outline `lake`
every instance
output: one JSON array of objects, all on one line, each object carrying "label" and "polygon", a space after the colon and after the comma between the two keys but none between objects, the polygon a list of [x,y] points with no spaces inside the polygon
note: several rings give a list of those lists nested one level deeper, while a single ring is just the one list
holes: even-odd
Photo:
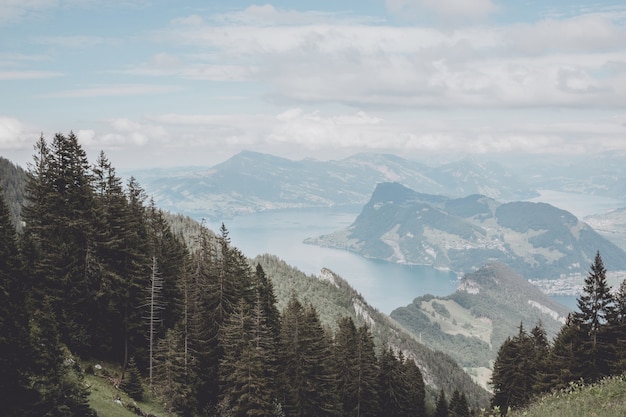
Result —
[{"label": "lake", "polygon": [[[418,296],[428,293],[441,296],[449,295],[456,290],[457,276],[451,272],[437,270],[427,266],[411,266],[364,258],[352,252],[303,244],[305,238],[332,232],[349,226],[360,212],[353,209],[338,209],[322,208],[273,211],[237,217],[223,222],[229,231],[232,244],[240,249],[246,256],[251,257],[265,253],[274,254],[307,274],[318,274],[322,268],[326,267],[344,278],[373,306],[387,315],[395,308],[409,304]],[[209,227],[214,230],[219,230],[220,223],[209,223]]]},{"label": "lake", "polygon": [[[321,208],[272,211],[237,217],[224,221],[229,231],[232,244],[240,248],[245,255],[252,258],[259,254],[268,253],[274,254],[307,274],[318,274],[322,268],[326,267],[343,277],[373,306],[388,315],[395,308],[409,304],[417,297],[426,294],[445,296],[456,291],[458,277],[453,273],[424,266],[403,265],[365,258],[351,252],[303,244],[303,239],[332,232],[349,226],[360,213],[360,208]],[[530,201],[542,201],[570,211],[579,218],[611,209],[626,206],[623,201],[606,198],[591,197],[578,194],[542,190],[540,196]],[[554,300],[572,309],[576,309],[576,297],[554,296]],[[212,230],[219,230],[220,222],[207,224]]]}]

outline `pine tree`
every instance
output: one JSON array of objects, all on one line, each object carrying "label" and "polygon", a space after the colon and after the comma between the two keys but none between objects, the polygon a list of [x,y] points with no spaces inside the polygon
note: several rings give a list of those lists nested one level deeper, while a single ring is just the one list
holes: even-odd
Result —
[{"label": "pine tree", "polygon": [[60,322],[61,338],[72,350],[82,354],[89,354],[92,343],[91,336],[94,332],[94,317],[98,316],[94,308],[94,294],[99,286],[98,277],[93,274],[92,263],[94,259],[93,198],[92,180],[86,155],[74,134],[70,133],[67,137],[61,134],[56,134],[49,147],[42,136],[37,145],[37,154],[29,172],[27,189],[27,199],[24,209],[29,260],[33,277],[38,284],[33,293],[36,302],[41,304],[44,297],[48,297]]},{"label": "pine tree", "polygon": [[132,398],[138,401],[142,400],[144,395],[142,383],[141,375],[133,357],[131,357],[129,361],[126,376],[122,382],[121,388]]},{"label": "pine tree", "polygon": [[[510,407],[513,409],[525,406],[529,403],[534,393],[534,388],[537,382],[539,369],[536,364],[538,355],[534,340],[525,331],[521,323],[518,334],[513,338],[508,338],[500,348],[495,362],[491,380],[494,394],[491,404],[494,407],[498,406],[504,416]],[[541,344],[537,344],[537,349],[541,349]],[[542,332],[536,330],[538,334]]]},{"label": "pine tree", "polygon": [[185,417],[193,415],[196,408],[196,400],[193,394],[193,384],[191,378],[191,373],[186,364],[184,341],[184,336],[180,329],[180,325],[173,328],[169,329],[164,337],[158,341],[155,356],[155,371],[154,376],[155,390],[158,396],[162,401],[164,408],[170,413]]},{"label": "pine tree", "polygon": [[444,392],[442,388],[437,398],[437,399],[434,417],[448,417],[448,403]]},{"label": "pine tree", "polygon": [[611,374],[622,374],[626,369],[626,280],[623,280],[614,297],[615,305],[611,315],[608,320],[607,332],[616,350],[616,355],[611,365]]},{"label": "pine tree", "polygon": [[378,415],[377,381],[378,369],[373,340],[366,325],[357,329],[350,317],[339,319],[337,332],[335,338],[335,365],[338,376],[338,390],[342,406],[342,415],[348,417],[359,417],[374,416]]},{"label": "pine tree", "polygon": [[587,365],[584,373],[586,381],[592,382],[610,374],[610,369],[615,357],[615,352],[609,338],[604,332],[607,328],[607,320],[612,316],[614,300],[606,280],[606,272],[599,252],[597,252],[594,262],[591,266],[590,272],[586,278],[582,293],[577,301],[579,311],[574,313],[573,320],[585,334],[581,341],[582,345],[580,350],[581,356],[576,358]]},{"label": "pine tree", "polygon": [[380,412],[379,416],[399,417],[403,416],[405,411],[404,407],[407,401],[406,383],[404,379],[403,365],[403,361],[396,357],[392,349],[388,348],[383,351],[379,359],[378,390]]},{"label": "pine tree", "polygon": [[48,299],[44,299],[39,310],[31,317],[31,351],[34,359],[30,381],[30,386],[37,392],[37,396],[29,406],[29,410],[23,414],[29,416],[74,417],[95,417],[96,413],[88,405],[88,394],[83,381],[83,376],[74,359],[61,342],[57,326],[57,321],[51,303]]},{"label": "pine tree", "polygon": [[3,413],[7,415],[19,415],[25,412],[22,407],[26,404],[32,403],[35,394],[29,386],[28,378],[32,371],[31,366],[34,357],[30,354],[29,337],[29,313],[26,306],[26,284],[22,258],[18,249],[16,233],[7,207],[2,196],[2,190],[0,187],[0,353],[0,370],[0,390],[3,394],[4,400],[2,404]]},{"label": "pine tree", "polygon": [[124,233],[122,237],[122,280],[115,289],[115,300],[114,305],[118,308],[120,325],[116,336],[121,345],[123,370],[127,368],[129,359],[132,355],[139,366],[145,367],[147,360],[146,353],[147,341],[145,335],[145,321],[140,307],[143,303],[146,289],[149,285],[151,262],[151,255],[145,203],[146,194],[133,176],[128,180],[126,191],[128,205],[126,212]]},{"label": "pine tree", "polygon": [[585,377],[585,370],[586,364],[581,363],[579,359],[581,356],[581,346],[580,339],[586,336],[578,324],[572,319],[570,314],[565,324],[556,336],[546,360],[541,363],[542,369],[538,376],[537,383],[535,384],[534,391],[539,393],[543,393],[566,388],[570,382],[579,381]]},{"label": "pine tree", "polygon": [[261,307],[265,314],[268,327],[275,337],[277,342],[280,336],[280,313],[277,307],[277,301],[272,283],[266,275],[261,265],[257,263],[255,274],[255,285],[257,290],[257,294]]},{"label": "pine tree", "polygon": [[158,335],[163,336],[166,329],[173,327],[181,313],[180,299],[181,295],[178,281],[184,272],[187,249],[181,239],[174,235],[162,210],[156,208],[155,203],[151,200],[147,212],[149,236],[152,255],[159,259],[159,269],[162,280],[161,300],[163,308],[160,315],[160,326],[158,330]]},{"label": "pine tree", "polygon": [[256,304],[252,312],[247,304],[242,299],[236,311],[229,316],[221,331],[221,341],[225,353],[220,362],[220,377],[221,399],[219,409],[237,417],[241,417],[253,415],[266,416],[271,415],[273,408],[273,380],[267,378],[267,369],[270,364],[270,349],[272,349],[272,341],[267,328],[260,304]]},{"label": "pine tree", "polygon": [[337,416],[339,412],[339,399],[337,395],[336,378],[330,366],[331,351],[315,309],[310,306],[305,308],[293,297],[284,311],[281,334],[281,350],[284,400],[282,401],[287,415],[305,417],[324,417]]},{"label": "pine tree", "polygon": [[470,411],[465,393],[461,393],[455,389],[449,403],[448,417],[470,417]]},{"label": "pine tree", "polygon": [[426,416],[425,405],[425,385],[421,371],[413,359],[407,358],[404,364],[404,369],[405,379],[407,386],[407,403],[405,407],[406,415],[416,417]]}]

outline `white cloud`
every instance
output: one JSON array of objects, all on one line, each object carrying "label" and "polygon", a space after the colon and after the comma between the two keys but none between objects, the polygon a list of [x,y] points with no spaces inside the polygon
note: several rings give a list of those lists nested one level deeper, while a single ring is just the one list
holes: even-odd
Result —
[{"label": "white cloud", "polygon": [[478,20],[483,19],[495,12],[498,8],[492,0],[386,0],[387,7],[390,12],[405,19],[423,15],[424,12],[430,12],[447,19],[453,19],[457,21],[464,19]]},{"label": "white cloud", "polygon": [[[306,111],[300,108],[289,108],[275,115],[267,114],[254,115],[168,114],[149,117],[151,122],[183,132],[185,138],[178,146],[209,147],[218,144],[234,151],[242,147],[261,148],[268,152],[289,148],[303,156],[310,152],[338,156],[337,152],[345,154],[365,150],[406,154],[428,152],[470,154],[503,153],[592,153],[599,151],[598,144],[599,139],[614,146],[626,133],[626,115],[621,115],[600,120],[583,115],[575,122],[563,118],[558,121],[536,122],[535,116],[495,113],[493,123],[481,122],[477,124],[474,118],[457,114],[427,114],[416,117],[399,118],[395,116],[385,117],[367,112],[329,114],[319,111]],[[622,141],[618,149],[626,150],[626,141]]]},{"label": "white cloud", "polygon": [[32,147],[34,135],[32,128],[28,127],[18,119],[13,117],[0,115],[0,150],[17,149],[22,149],[26,147]]},{"label": "white cloud", "polygon": [[568,52],[584,52],[588,53],[603,52],[609,50],[619,50],[623,51],[626,44],[626,29],[623,22],[624,15],[623,11],[613,13],[597,13],[587,14],[560,19],[548,19],[532,23],[523,23],[514,25],[507,29],[505,35],[512,47],[523,52],[534,54]]},{"label": "white cloud", "polygon": [[[498,108],[541,107],[583,107],[589,104],[618,107],[626,104],[626,75],[617,67],[626,61],[626,32],[619,13],[598,13],[510,26],[468,26],[454,30],[403,26],[342,20],[340,15],[324,22],[314,13],[281,10],[270,6],[256,6],[224,17],[216,23],[193,19],[193,25],[173,24],[160,38],[175,40],[205,53],[184,55],[177,68],[145,65],[135,70],[158,75],[173,75],[189,79],[220,81],[249,81],[267,84],[271,88],[268,96],[276,103],[299,106],[304,104],[339,103],[359,108],[449,108],[472,107]],[[492,3],[453,1],[450,5],[460,11],[466,3],[475,6],[475,10],[492,10]],[[426,7],[435,3],[403,0],[393,7]],[[282,24],[277,22],[289,22],[295,12],[307,23]],[[261,23],[268,16],[271,24]]]}]

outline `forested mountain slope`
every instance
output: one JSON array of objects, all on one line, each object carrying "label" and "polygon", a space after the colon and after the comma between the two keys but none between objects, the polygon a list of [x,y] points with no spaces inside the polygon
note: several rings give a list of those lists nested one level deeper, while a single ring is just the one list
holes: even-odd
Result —
[{"label": "forested mountain slope", "polygon": [[416,336],[409,333],[387,316],[379,312],[368,304],[344,279],[327,269],[322,270],[318,276],[308,276],[273,255],[263,255],[254,259],[253,263],[260,263],[273,282],[278,302],[279,309],[284,308],[294,291],[304,303],[311,303],[318,310],[322,322],[332,327],[336,326],[337,320],[346,316],[350,317],[357,323],[368,325],[379,347],[389,344],[395,349],[403,351],[406,357],[415,358],[421,369],[426,383],[430,386],[432,395],[443,388],[449,399],[455,389],[466,393],[473,407],[481,406],[488,398],[488,394],[476,384],[472,380],[448,354],[443,354],[437,346],[429,346],[418,342]]},{"label": "forested mountain slope", "polygon": [[331,234],[308,239],[307,243],[353,251],[367,257],[402,263],[430,265],[439,268],[448,268],[459,273],[476,270],[488,262],[495,261],[505,264],[528,279],[548,279],[570,274],[584,274],[598,250],[602,253],[608,268],[613,271],[626,270],[626,253],[570,213],[545,203],[517,202],[502,203],[482,195],[472,195],[457,199],[442,196],[418,193],[398,183],[380,183],[352,225],[345,229]]}]

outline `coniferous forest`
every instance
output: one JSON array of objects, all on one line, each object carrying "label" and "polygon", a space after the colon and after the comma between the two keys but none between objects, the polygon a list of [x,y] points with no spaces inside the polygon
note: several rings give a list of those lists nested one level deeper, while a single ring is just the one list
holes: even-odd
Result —
[{"label": "coniferous forest", "polygon": [[[133,177],[124,184],[103,152],[92,165],[74,134],[58,134],[50,141],[40,137],[25,181],[24,198],[16,215],[15,200],[0,202],[0,391],[4,397],[0,416],[94,416],[85,380],[85,363],[93,360],[116,364],[121,371],[110,382],[138,401],[150,396],[171,416],[324,416],[393,417],[416,416],[459,417],[481,414],[470,408],[471,399],[457,390],[448,398],[442,388],[431,407],[426,404],[427,387],[420,367],[400,349],[376,345],[368,325],[358,325],[349,317],[339,318],[333,328],[323,323],[313,304],[300,302],[296,292],[280,312],[272,282],[260,264],[255,266],[231,243],[225,225],[215,234],[199,224],[192,233],[173,226],[172,217],[155,206]],[[517,335],[506,340],[499,350],[492,378],[493,396],[490,405],[499,413],[526,406],[539,395],[568,387],[573,383],[590,383],[626,371],[626,283],[613,293],[606,282],[606,271],[598,252],[578,302],[579,311],[571,315],[553,342],[549,341],[540,323],[528,332],[521,323]],[[1,185],[12,189],[0,195],[20,195],[19,181],[4,177]]]},{"label": "coniferous forest", "polygon": [[225,225],[215,234],[202,226],[190,243],[173,231],[164,214],[146,196],[140,185],[132,177],[125,185],[103,152],[92,166],[74,134],[58,134],[50,141],[40,137],[27,175],[19,235],[16,229],[15,216],[4,201],[0,205],[0,345],[0,390],[3,394],[2,416],[96,416],[90,407],[81,362],[94,359],[119,364],[123,372],[112,381],[136,400],[152,395],[174,416],[425,416],[423,376],[414,361],[389,348],[376,349],[368,326],[357,326],[350,318],[340,319],[334,331],[323,325],[314,306],[302,304],[294,293],[285,310],[278,311],[272,283],[260,265],[251,268],[248,259],[230,243]]},{"label": "coniferous forest", "polygon": [[509,409],[524,408],[540,395],[566,389],[575,384],[588,384],[598,382],[604,378],[623,375],[626,369],[626,280],[622,283],[617,291],[613,292],[607,283],[606,272],[600,253],[597,253],[585,282],[582,295],[577,300],[578,310],[570,315],[553,342],[550,344],[540,323],[528,333],[521,323],[518,334],[506,340],[499,349],[495,363],[491,382],[494,393],[491,405],[505,415]]}]

